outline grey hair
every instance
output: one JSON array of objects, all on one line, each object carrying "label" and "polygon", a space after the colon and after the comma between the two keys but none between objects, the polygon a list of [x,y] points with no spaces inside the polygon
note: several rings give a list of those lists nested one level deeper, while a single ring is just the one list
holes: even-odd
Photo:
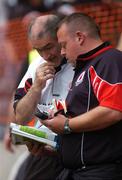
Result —
[{"label": "grey hair", "polygon": [[[61,20],[61,19],[60,17],[55,15],[51,15],[43,25],[43,31],[41,28],[40,31],[39,33],[38,31],[37,38],[41,38],[46,34],[50,35],[52,38],[57,38],[57,31],[58,25]],[[28,29],[28,36],[31,37],[31,32],[33,25],[35,25],[37,19],[36,18],[32,21],[31,22]],[[39,22],[40,26],[42,26],[42,22],[40,20]]]}]

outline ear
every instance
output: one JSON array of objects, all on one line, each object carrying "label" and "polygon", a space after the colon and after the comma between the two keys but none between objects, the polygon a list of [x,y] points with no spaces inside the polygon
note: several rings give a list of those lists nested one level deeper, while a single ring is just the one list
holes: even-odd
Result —
[{"label": "ear", "polygon": [[86,36],[85,37],[85,33],[84,35],[81,31],[77,31],[76,34],[76,39],[81,45],[84,41]]}]

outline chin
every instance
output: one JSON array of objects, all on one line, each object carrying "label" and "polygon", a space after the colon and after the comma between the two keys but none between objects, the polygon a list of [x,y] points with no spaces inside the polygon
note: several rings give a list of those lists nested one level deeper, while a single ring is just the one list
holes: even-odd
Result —
[{"label": "chin", "polygon": [[55,63],[55,67],[57,67],[61,64],[61,60],[57,60],[57,58],[54,63]]}]

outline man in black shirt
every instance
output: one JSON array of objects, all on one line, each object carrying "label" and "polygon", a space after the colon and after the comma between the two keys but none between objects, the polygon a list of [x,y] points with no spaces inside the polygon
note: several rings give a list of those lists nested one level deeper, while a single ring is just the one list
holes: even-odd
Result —
[{"label": "man in black shirt", "polygon": [[98,27],[92,18],[82,13],[75,13],[65,18],[60,24],[57,34],[59,43],[61,46],[61,52],[75,68],[75,73],[71,88],[66,100],[67,108],[67,117],[60,114],[52,119],[44,121],[44,124],[57,133],[61,134],[62,143],[61,150],[63,165],[65,169],[63,170],[58,179],[63,180],[64,178],[68,180],[70,179],[77,180],[118,180],[122,179],[122,145],[121,141],[122,137],[122,65],[122,53],[114,48],[107,42],[103,42],[101,39]]}]

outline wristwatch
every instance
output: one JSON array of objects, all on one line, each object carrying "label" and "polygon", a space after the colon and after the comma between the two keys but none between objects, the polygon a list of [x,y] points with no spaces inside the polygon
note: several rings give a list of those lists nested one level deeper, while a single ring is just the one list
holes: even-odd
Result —
[{"label": "wristwatch", "polygon": [[64,134],[70,134],[72,131],[70,127],[69,126],[69,119],[67,118],[64,124]]}]

